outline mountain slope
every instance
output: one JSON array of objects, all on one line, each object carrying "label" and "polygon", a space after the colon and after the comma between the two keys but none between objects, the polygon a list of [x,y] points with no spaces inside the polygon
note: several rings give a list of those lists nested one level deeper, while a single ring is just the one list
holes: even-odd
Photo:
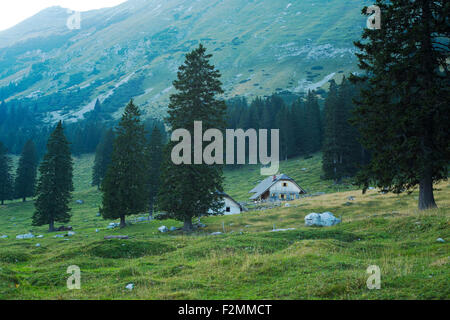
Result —
[{"label": "mountain slope", "polygon": [[[8,30],[0,32],[0,100],[25,99],[38,101],[44,120],[51,121],[60,119],[76,121],[93,108],[95,99],[107,100],[110,113],[118,112],[122,102],[132,97],[153,116],[160,117],[173,90],[171,83],[176,76],[177,67],[184,61],[184,54],[202,42],[214,56],[213,61],[222,73],[226,99],[238,95],[248,96],[267,95],[283,88],[293,92],[301,92],[323,86],[330,79],[357,70],[352,41],[358,39],[366,20],[360,13],[365,1],[355,0],[276,0],[226,0],[132,0],[115,7],[81,13],[81,29],[69,30],[65,25],[70,13],[61,7],[52,7]],[[54,99],[53,94],[64,94],[71,96],[75,93],[78,99]],[[10,90],[1,90],[11,83],[18,84]]]}]

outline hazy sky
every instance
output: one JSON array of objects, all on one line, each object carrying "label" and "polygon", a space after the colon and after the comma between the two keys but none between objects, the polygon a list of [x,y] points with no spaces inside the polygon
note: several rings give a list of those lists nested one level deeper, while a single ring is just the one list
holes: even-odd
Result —
[{"label": "hazy sky", "polygon": [[77,11],[84,11],[106,7],[111,7],[126,1],[127,0],[0,0],[0,31],[7,29],[26,19],[27,18],[32,16],[45,8],[57,5]]}]

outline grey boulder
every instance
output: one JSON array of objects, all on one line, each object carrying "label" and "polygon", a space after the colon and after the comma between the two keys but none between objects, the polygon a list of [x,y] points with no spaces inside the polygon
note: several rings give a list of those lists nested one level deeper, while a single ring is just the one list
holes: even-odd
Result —
[{"label": "grey boulder", "polygon": [[157,229],[162,233],[166,233],[170,230],[165,226],[162,226]]},{"label": "grey boulder", "polygon": [[16,239],[31,239],[36,237],[31,233],[29,233],[27,234],[18,235],[17,234]]},{"label": "grey boulder", "polygon": [[337,218],[330,212],[325,212],[321,214],[317,213],[312,213],[306,216],[305,219],[305,225],[310,227],[314,226],[323,227],[328,227],[336,225],[342,222],[341,221],[341,220]]}]

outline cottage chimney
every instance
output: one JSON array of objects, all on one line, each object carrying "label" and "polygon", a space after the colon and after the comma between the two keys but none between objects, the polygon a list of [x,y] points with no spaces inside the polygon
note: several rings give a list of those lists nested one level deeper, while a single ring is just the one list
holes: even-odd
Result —
[{"label": "cottage chimney", "polygon": [[273,177],[273,181],[275,181],[277,178],[275,174]]}]

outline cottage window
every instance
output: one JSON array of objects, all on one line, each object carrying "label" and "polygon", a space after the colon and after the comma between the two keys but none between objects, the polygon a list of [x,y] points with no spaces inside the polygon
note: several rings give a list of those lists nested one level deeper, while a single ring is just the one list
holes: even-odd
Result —
[{"label": "cottage window", "polygon": [[226,207],[226,212],[231,212],[231,208],[230,207]]},{"label": "cottage window", "polygon": [[283,183],[283,187],[287,187],[288,186],[287,183]]}]

